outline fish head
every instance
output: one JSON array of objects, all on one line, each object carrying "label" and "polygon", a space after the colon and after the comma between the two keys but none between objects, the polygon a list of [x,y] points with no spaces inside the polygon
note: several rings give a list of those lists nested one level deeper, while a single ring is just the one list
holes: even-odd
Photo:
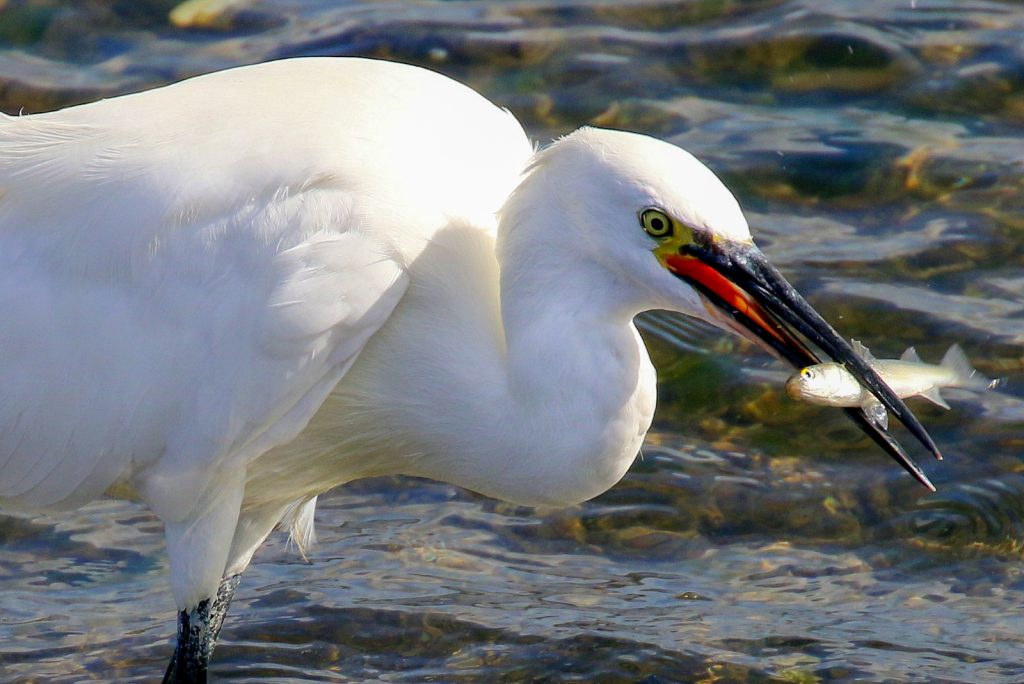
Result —
[{"label": "fish head", "polygon": [[786,387],[787,393],[792,397],[812,404],[834,406],[854,406],[859,405],[863,390],[859,382],[839,363],[824,363],[803,368],[800,372],[793,375],[787,380]]}]

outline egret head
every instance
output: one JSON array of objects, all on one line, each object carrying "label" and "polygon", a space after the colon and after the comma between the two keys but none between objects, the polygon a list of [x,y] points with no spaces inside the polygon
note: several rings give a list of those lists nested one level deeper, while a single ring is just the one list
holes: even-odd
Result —
[{"label": "egret head", "polygon": [[[542,177],[538,182],[547,186],[539,210],[563,217],[556,230],[567,234],[577,256],[602,265],[634,309],[665,308],[701,318],[749,339],[800,369],[820,362],[818,350],[842,365],[938,457],[938,450],[917,419],[863,358],[803,299],[754,244],[745,219],[733,195],[709,169],[681,148],[646,136],[623,132],[584,128],[562,139],[540,154],[535,169]],[[923,484],[932,487],[925,476],[889,434],[868,420],[860,409],[848,409],[855,422]]]}]

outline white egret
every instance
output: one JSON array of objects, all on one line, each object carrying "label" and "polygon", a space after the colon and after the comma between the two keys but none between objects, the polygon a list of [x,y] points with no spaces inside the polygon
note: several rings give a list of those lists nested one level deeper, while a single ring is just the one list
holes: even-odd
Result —
[{"label": "white egret", "polygon": [[[800,367],[819,361],[805,340],[844,364],[937,456],[935,445],[902,402],[757,251],[735,198],[706,167],[681,149],[642,135],[584,128],[536,152],[515,118],[464,85],[418,67],[354,58],[307,58],[229,70],[149,91],[39,115],[0,118],[0,503],[9,508],[72,508],[104,494],[141,501],[163,521],[180,630],[168,680],[201,681],[238,577],[271,530],[283,521],[300,541],[309,539],[317,494],[354,479],[384,473],[432,477],[514,503],[564,505],[595,497],[620,479],[641,446],[655,407],[655,374],[632,319],[645,309],[669,309],[731,327]],[[889,434],[850,408],[859,425],[923,483],[929,482]]]}]

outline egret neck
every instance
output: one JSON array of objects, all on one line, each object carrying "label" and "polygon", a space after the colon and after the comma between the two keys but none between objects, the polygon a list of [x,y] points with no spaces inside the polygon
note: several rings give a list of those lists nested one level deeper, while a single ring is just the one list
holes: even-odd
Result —
[{"label": "egret neck", "polygon": [[608,301],[588,294],[583,286],[587,279],[575,279],[572,285],[558,290],[559,295],[538,306],[518,286],[502,292],[503,317],[508,343],[509,396],[519,417],[515,424],[528,427],[528,434],[518,433],[517,441],[531,444],[528,457],[535,460],[536,475],[524,472],[530,479],[515,499],[560,505],[582,501],[600,494],[620,479],[632,462],[652,421],[655,404],[655,372],[631,318],[622,308],[608,308]]},{"label": "egret neck", "polygon": [[495,496],[530,503],[563,505],[589,499],[606,490],[621,478],[636,456],[652,419],[656,401],[655,372],[632,319],[647,307],[636,296],[636,289],[573,242],[577,236],[564,226],[545,224],[536,219],[544,213],[517,210],[516,201],[529,191],[531,208],[544,202],[544,180],[531,173],[502,214],[497,249],[500,266],[501,315],[507,346],[507,371],[510,409],[517,416],[507,424],[528,427],[511,434],[510,459],[518,458],[516,479],[490,478],[489,482],[503,482],[508,489]]}]

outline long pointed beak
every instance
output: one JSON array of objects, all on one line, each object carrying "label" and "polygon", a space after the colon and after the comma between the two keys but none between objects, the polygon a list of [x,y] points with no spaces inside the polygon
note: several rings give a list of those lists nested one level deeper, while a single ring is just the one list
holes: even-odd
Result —
[{"label": "long pointed beak", "polygon": [[[706,247],[688,244],[677,254],[668,255],[662,259],[669,271],[687,282],[706,298],[712,315],[746,337],[767,348],[797,368],[820,363],[820,359],[804,340],[810,342],[835,361],[844,365],[936,458],[941,459],[939,450],[918,419],[866,361],[855,353],[851,345],[828,324],[785,279],[753,243],[715,242]],[[893,437],[869,418],[860,407],[844,409],[858,426],[917,480],[931,491],[936,490],[925,474]]]}]

